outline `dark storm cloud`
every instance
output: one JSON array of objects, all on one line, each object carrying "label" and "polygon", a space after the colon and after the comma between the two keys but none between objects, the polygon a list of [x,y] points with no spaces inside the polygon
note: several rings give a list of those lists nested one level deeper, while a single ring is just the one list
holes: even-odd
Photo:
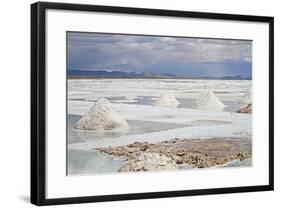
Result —
[{"label": "dark storm cloud", "polygon": [[74,69],[103,70],[107,69],[111,70],[164,73],[171,72],[178,74],[209,75],[230,75],[234,74],[251,75],[251,56],[252,50],[251,41],[228,40],[212,39],[184,38],[147,36],[121,35],[86,33],[68,33],[68,52],[69,68]]}]

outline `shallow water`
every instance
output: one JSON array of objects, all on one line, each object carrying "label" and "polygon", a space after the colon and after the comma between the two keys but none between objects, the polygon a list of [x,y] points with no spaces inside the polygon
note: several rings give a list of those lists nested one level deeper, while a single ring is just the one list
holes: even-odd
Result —
[{"label": "shallow water", "polygon": [[[121,97],[112,97],[106,98],[109,100],[114,103],[114,102],[118,103],[121,101],[126,104],[131,104],[148,105],[153,106],[154,100],[155,102],[156,97],[150,96],[137,96],[135,99],[129,100],[125,97],[119,96]],[[177,98],[177,99],[180,103],[178,107],[179,108],[189,108],[196,109],[197,107],[196,103],[196,99],[186,98]],[[226,101],[222,100],[222,103],[226,106],[224,110],[223,111],[231,112],[235,112],[239,109],[239,105],[237,102],[231,101]]]},{"label": "shallow water", "polygon": [[238,167],[251,166],[252,164],[252,159],[246,159],[248,160],[239,161],[235,161],[225,164],[227,165],[222,165],[222,167]]},{"label": "shallow water", "polygon": [[68,144],[85,142],[96,139],[112,138],[116,138],[121,136],[124,135],[131,135],[143,133],[149,133],[171,129],[173,129],[187,126],[189,125],[187,125],[172,123],[155,122],[149,121],[127,120],[130,126],[130,129],[126,132],[111,131],[103,132],[84,131],[73,129],[74,124],[83,116],[75,115],[68,115]]},{"label": "shallow water", "polygon": [[[81,143],[92,141],[96,141],[98,143],[103,142],[104,139],[108,142],[114,142],[119,137],[123,135],[131,135],[143,133],[147,133],[166,130],[176,128],[185,127],[189,125],[187,125],[172,123],[167,123],[147,121],[129,120],[128,121],[130,128],[128,132],[100,132],[82,131],[74,129],[73,127],[75,124],[82,116],[76,115],[68,115],[68,144]],[[124,160],[117,160],[113,157],[109,155],[104,154],[97,151],[94,148],[90,150],[80,150],[68,149],[68,175],[78,175],[102,173],[108,173],[117,172],[118,170],[124,162]],[[227,123],[223,121],[207,120],[196,120],[192,122],[192,125],[219,125]],[[182,169],[188,169],[186,167]]]},{"label": "shallow water", "polygon": [[118,170],[124,162],[124,160],[117,160],[113,157],[99,152],[94,150],[90,151],[74,150],[68,150],[68,166],[67,171],[68,169],[68,175],[81,175],[85,174],[102,173],[108,173],[117,172]]},{"label": "shallow water", "polygon": [[[126,161],[122,159],[117,159],[115,157],[101,153],[95,150],[88,151],[78,150],[68,150],[68,175],[87,175],[103,173],[116,173],[124,163]],[[221,168],[232,167],[248,167],[252,165],[252,159],[241,161],[234,161],[220,166]],[[178,170],[187,170],[194,169],[194,167],[186,165],[187,166],[180,166]]]},{"label": "shallow water", "polygon": [[[73,129],[74,124],[83,116],[73,115],[68,115],[68,144],[79,143],[87,142],[87,141],[108,139],[109,138],[114,139],[121,136],[126,134],[131,135],[146,132],[151,132],[182,127],[187,125],[176,124],[174,123],[162,123],[158,122],[129,120],[128,121],[130,128],[128,132],[99,132],[81,131]],[[93,149],[89,151],[85,150],[78,150],[68,149],[68,175],[78,175],[102,173],[108,173],[117,172],[118,170],[124,162],[124,160],[117,160],[113,157],[109,155],[101,153]]]},{"label": "shallow water", "polygon": [[[127,105],[140,112],[131,111],[132,115],[138,112],[140,116],[144,113],[142,109],[143,105],[152,106],[157,96],[168,91],[174,91],[177,98],[180,103],[178,107],[181,111],[185,108],[196,109],[196,98],[198,98],[202,89],[213,89],[215,94],[217,94],[226,107],[223,111],[232,112],[236,112],[239,108],[238,101],[246,94],[251,94],[251,81],[232,81],[210,80],[185,80],[173,79],[166,80],[136,79],[95,79],[91,80],[69,80],[68,91],[68,99],[78,101],[74,104],[81,103],[73,106],[83,109],[83,105],[87,107],[99,97],[105,97],[112,103],[118,104],[119,110],[123,103]],[[123,163],[123,160],[117,160],[113,157],[94,150],[95,146],[104,145],[118,145],[122,144],[125,135],[136,135],[144,133],[152,133],[159,132],[161,137],[166,134],[164,131],[162,136],[161,131],[186,127],[187,136],[192,126],[201,126],[197,132],[203,132],[210,127],[214,127],[208,134],[212,135],[223,128],[228,130],[227,125],[233,122],[238,128],[230,131],[247,132],[247,123],[243,123],[246,115],[241,115],[238,125],[232,118],[239,116],[230,114],[223,116],[219,114],[212,117],[206,116],[200,113],[189,122],[189,119],[184,119],[185,114],[175,113],[166,113],[162,114],[162,109],[155,107],[157,113],[147,114],[146,118],[152,121],[127,120],[131,128],[126,132],[99,132],[81,131],[73,129],[73,126],[82,116],[72,115],[68,115],[68,144],[79,145],[78,143],[82,143],[82,148],[78,149],[68,148],[68,174],[73,175],[107,173],[113,173],[117,171]],[[253,163],[250,159],[243,161],[234,161],[220,167],[234,167],[249,166]],[[162,118],[169,123],[157,122],[153,122]],[[70,112],[74,114],[80,114],[80,110]],[[189,125],[177,124],[182,121]],[[193,167],[184,167],[185,170]],[[130,118],[138,118],[134,116]],[[138,105],[139,107],[131,106]],[[173,120],[178,122],[173,123]],[[144,138],[142,136],[138,139]],[[85,150],[83,145],[86,146]]]},{"label": "shallow water", "polygon": [[[137,96],[132,99],[128,99],[127,97],[123,96],[118,96],[114,97],[106,97],[110,102],[115,103],[133,104],[136,105],[146,105],[153,106],[154,104],[153,105],[154,102],[157,97],[149,96]],[[177,98],[177,99],[180,103],[178,107],[179,108],[187,108],[196,109],[196,99],[186,98]],[[235,112],[239,109],[239,105],[237,102],[233,101],[228,101],[222,100],[222,102],[226,107],[222,110],[224,111],[231,112]],[[73,99],[73,98],[70,100],[81,101],[85,101],[89,99],[82,99],[84,98],[78,99]],[[91,100],[89,101],[93,101],[95,100]]]},{"label": "shallow water", "polygon": [[[123,160],[116,160],[111,156],[101,153],[95,150],[88,151],[84,150],[78,150],[68,149],[67,160],[67,175],[83,175],[101,173],[106,173],[117,172],[118,170],[124,162]],[[94,134],[88,133],[84,131],[78,131],[73,128],[74,124],[83,116],[73,115],[68,115],[68,144],[86,142],[91,139],[99,139],[103,135],[98,133]],[[121,135],[116,132],[110,132],[112,137],[116,136],[116,137]]]}]

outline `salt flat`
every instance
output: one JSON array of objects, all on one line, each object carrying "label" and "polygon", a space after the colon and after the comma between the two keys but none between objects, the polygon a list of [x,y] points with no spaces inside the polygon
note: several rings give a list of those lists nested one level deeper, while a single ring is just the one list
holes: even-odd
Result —
[{"label": "salt flat", "polygon": [[[105,135],[102,139],[98,139],[93,136],[92,140],[87,138],[86,142],[80,142],[69,144],[68,149],[90,150],[97,147],[125,145],[137,141],[157,142],[172,139],[176,137],[193,138],[230,137],[236,138],[249,137],[252,135],[251,114],[243,114],[235,112],[238,108],[244,97],[251,94],[251,81],[245,80],[215,80],[169,79],[72,79],[68,80],[68,115],[84,115],[98,98],[105,98],[109,100],[113,108],[128,121],[133,120],[144,122],[168,123],[183,124],[183,127],[162,130],[151,132],[147,132],[145,128],[137,134],[124,134],[109,138]],[[188,102],[199,99],[200,93],[205,90],[211,90],[221,101],[227,108],[230,104],[234,110],[227,110],[214,112],[210,111],[199,110],[193,105],[179,105],[178,108],[173,108],[157,106],[150,104],[163,93],[171,93],[176,99]],[[145,100],[142,102],[138,102],[141,98]]]}]

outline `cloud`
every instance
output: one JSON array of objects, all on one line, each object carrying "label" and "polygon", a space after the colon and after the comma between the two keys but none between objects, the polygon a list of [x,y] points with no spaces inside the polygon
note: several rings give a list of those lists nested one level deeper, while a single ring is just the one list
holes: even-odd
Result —
[{"label": "cloud", "polygon": [[[146,71],[152,71],[156,72],[161,71],[169,72],[167,66],[173,67],[174,73],[183,73],[184,69],[189,73],[187,69],[193,66],[205,66],[206,71],[213,68],[216,72],[214,65],[222,67],[225,74],[232,70],[227,71],[229,67],[232,63],[240,63],[240,66],[244,66],[246,75],[251,73],[252,41],[242,40],[233,40],[217,39],[195,38],[165,37],[132,35],[119,35],[109,34],[87,33],[68,33],[68,52],[69,68],[98,70],[103,69],[107,69],[125,71],[136,71],[141,72]],[[207,73],[196,67],[193,68],[202,74]],[[238,69],[240,74],[241,69]]]}]

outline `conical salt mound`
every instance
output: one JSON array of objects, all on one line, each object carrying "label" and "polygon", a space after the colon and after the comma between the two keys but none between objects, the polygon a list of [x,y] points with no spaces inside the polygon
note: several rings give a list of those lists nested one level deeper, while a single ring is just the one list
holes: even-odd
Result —
[{"label": "conical salt mound", "polygon": [[225,106],[220,100],[211,90],[206,90],[208,91],[203,91],[200,96],[196,103],[197,103],[197,109],[209,111],[222,111],[225,107]]},{"label": "conical salt mound", "polygon": [[85,115],[75,124],[74,128],[82,130],[101,131],[113,130],[116,131],[122,131],[126,130],[130,127],[129,126],[126,120],[117,112],[112,108],[110,102],[106,99],[102,98],[97,100]]},{"label": "conical salt mound", "polygon": [[158,97],[154,103],[154,105],[164,107],[168,107],[177,108],[180,103],[178,101],[172,94],[168,93],[163,93],[159,98]]}]

